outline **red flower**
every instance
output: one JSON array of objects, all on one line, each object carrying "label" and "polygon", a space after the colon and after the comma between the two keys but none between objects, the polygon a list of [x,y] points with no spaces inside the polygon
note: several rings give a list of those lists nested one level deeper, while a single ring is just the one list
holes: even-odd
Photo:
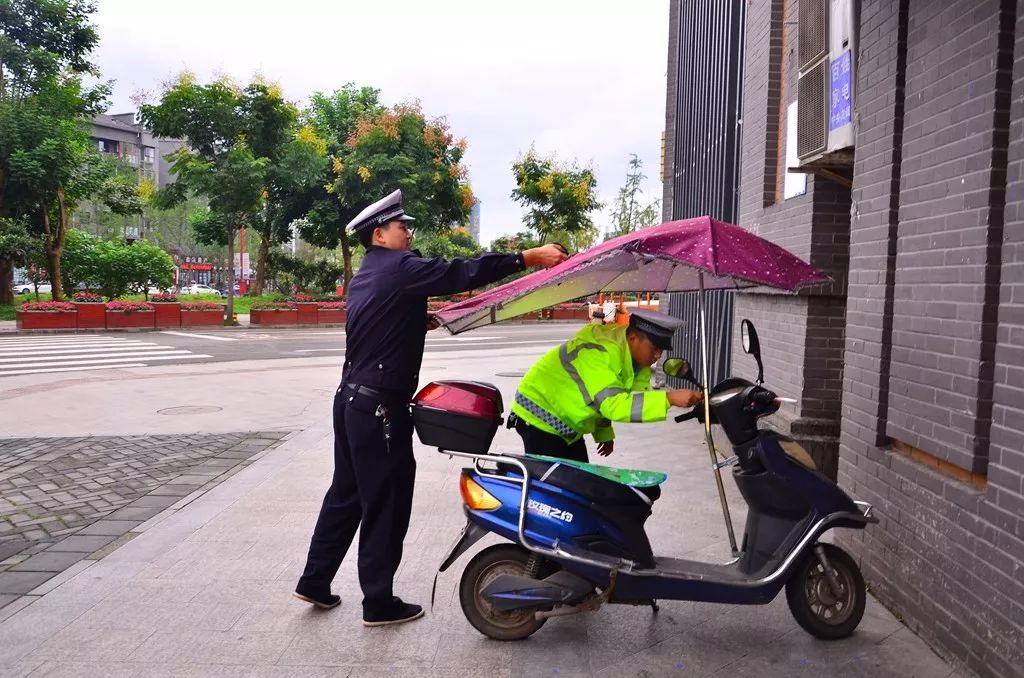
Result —
[{"label": "red flower", "polygon": [[73,303],[65,302],[45,301],[47,302],[26,302],[21,305],[20,310],[24,312],[73,312],[77,310]]}]

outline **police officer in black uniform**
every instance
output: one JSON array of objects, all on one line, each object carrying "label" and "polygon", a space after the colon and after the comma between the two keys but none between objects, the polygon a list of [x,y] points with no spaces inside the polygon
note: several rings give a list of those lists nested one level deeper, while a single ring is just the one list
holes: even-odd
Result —
[{"label": "police officer in black uniform", "polygon": [[365,209],[349,224],[366,248],[366,255],[348,290],[345,365],[333,407],[335,471],[312,537],[306,566],[295,590],[295,596],[325,610],[339,605],[340,597],[331,593],[331,584],[359,527],[358,572],[363,594],[363,624],[373,626],[407,622],[423,616],[423,609],[392,595],[393,578],[399,564],[410,517],[416,466],[412,446],[413,424],[408,406],[417,386],[428,322],[427,297],[465,292],[535,265],[552,266],[566,259],[563,250],[554,244],[514,254],[485,254],[474,259],[425,259],[410,249],[412,235],[406,224],[414,219],[403,212],[400,191],[396,191]]}]

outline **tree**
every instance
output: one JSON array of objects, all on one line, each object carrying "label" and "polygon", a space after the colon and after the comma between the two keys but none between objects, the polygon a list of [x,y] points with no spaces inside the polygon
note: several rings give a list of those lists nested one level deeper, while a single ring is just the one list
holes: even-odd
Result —
[{"label": "tree", "polygon": [[447,259],[462,258],[471,258],[480,254],[481,248],[465,228],[451,228],[447,231],[429,231],[421,236],[417,236],[415,243],[417,249],[426,257],[439,257]]},{"label": "tree", "polygon": [[489,251],[501,253],[516,253],[528,249],[540,246],[541,242],[537,239],[536,235],[529,231],[522,231],[512,235],[503,235],[491,242]]},{"label": "tree", "polygon": [[251,110],[253,85],[244,92],[224,78],[203,86],[191,74],[185,73],[165,91],[159,104],[140,106],[140,119],[158,136],[187,139],[189,143],[171,154],[171,172],[176,175],[176,182],[158,192],[157,203],[165,208],[181,203],[189,194],[206,198],[214,219],[204,223],[219,226],[219,232],[203,231],[199,238],[200,242],[227,246],[228,288],[227,318],[233,317],[234,241],[238,229],[252,221],[258,212],[264,193],[270,159],[255,154],[251,139],[262,143],[259,127],[263,122]]},{"label": "tree", "polygon": [[98,288],[102,278],[97,271],[94,253],[96,247],[101,241],[93,235],[79,229],[70,228],[66,236],[65,245],[62,258],[62,267],[61,271],[62,283],[67,290],[73,290],[81,284]]},{"label": "tree", "polygon": [[[0,217],[11,216],[22,219],[28,229],[42,240],[52,280],[54,299],[61,299],[60,259],[70,211],[78,200],[96,189],[102,180],[98,173],[83,120],[101,110],[109,88],[102,84],[87,88],[82,83],[82,76],[96,74],[88,59],[99,38],[90,18],[96,6],[88,0],[3,0],[0,4]],[[10,278],[0,279],[0,298],[9,292]]]},{"label": "tree", "polygon": [[510,196],[529,210],[524,218],[525,225],[539,235],[541,243],[554,242],[559,238],[592,241],[597,233],[589,214],[602,206],[595,198],[596,181],[590,168],[581,168],[574,162],[566,164],[558,162],[554,157],[541,157],[532,149],[512,165],[517,185]]},{"label": "tree", "polygon": [[0,305],[8,305],[14,302],[13,292],[10,283],[14,266],[23,266],[27,264],[32,253],[39,243],[30,237],[24,225],[18,221],[8,218],[0,218],[0,280],[7,281],[7,285],[0,287]]},{"label": "tree", "polygon": [[115,241],[101,241],[94,245],[91,252],[96,277],[100,280],[100,291],[111,300],[130,292],[147,294],[150,286],[166,289],[171,286],[173,274],[173,262],[168,254],[159,248],[144,241],[140,241],[130,245]]},{"label": "tree", "polygon": [[379,90],[349,85],[331,95],[315,94],[306,116],[313,129],[327,141],[331,160],[331,174],[325,185],[325,193],[312,196],[301,234],[305,240],[322,247],[333,248],[341,243],[345,270],[344,284],[347,289],[352,273],[351,234],[345,233],[344,226],[368,204],[399,188],[403,190],[403,208],[416,219],[415,228],[421,235],[431,231],[446,231],[454,223],[464,223],[475,200],[462,161],[466,146],[465,141],[456,139],[443,119],[428,119],[417,104],[401,104],[387,108],[379,104]]},{"label": "tree", "polygon": [[658,221],[660,201],[656,199],[649,203],[643,205],[643,192],[641,185],[646,176],[642,172],[642,160],[635,154],[631,154],[625,185],[619,189],[615,210],[612,214],[612,227],[607,238],[617,237],[654,224]]},{"label": "tree", "polygon": [[295,127],[298,113],[292,105],[284,100],[279,92],[264,85],[252,85],[247,91],[246,109],[251,119],[251,142],[254,153],[267,159],[266,185],[263,190],[263,206],[253,223],[260,236],[259,252],[257,258],[254,294],[262,294],[266,275],[267,257],[270,247],[292,241],[292,224],[306,213],[304,198],[317,183],[323,188],[324,172],[327,168],[327,143],[308,125]]}]

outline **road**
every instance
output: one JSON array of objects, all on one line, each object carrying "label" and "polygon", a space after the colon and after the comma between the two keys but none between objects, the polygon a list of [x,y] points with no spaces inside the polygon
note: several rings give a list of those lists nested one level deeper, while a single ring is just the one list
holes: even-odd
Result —
[{"label": "road", "polygon": [[[339,365],[345,351],[345,334],[343,329],[271,329],[192,331],[163,331],[129,334],[121,333],[47,335],[24,335],[0,337],[0,377],[145,367],[160,364],[174,365],[239,361],[337,357]],[[496,326],[453,336],[442,330],[429,333],[426,342],[427,354],[457,351],[480,351],[531,347],[541,349],[562,342],[578,329],[580,325],[559,323],[547,325],[516,325]]]}]

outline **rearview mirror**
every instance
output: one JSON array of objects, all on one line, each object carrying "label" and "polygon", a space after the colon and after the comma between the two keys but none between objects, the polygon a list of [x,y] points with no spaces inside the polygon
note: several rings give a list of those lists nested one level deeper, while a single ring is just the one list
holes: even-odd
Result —
[{"label": "rearview mirror", "polygon": [[684,380],[695,385],[700,389],[700,385],[692,373],[692,369],[688,361],[682,358],[670,358],[664,362],[663,369],[666,375]]},{"label": "rearview mirror", "polygon": [[755,358],[758,368],[757,384],[763,383],[763,367],[758,336],[755,328],[752,322],[748,319],[743,319],[741,323],[741,342],[743,350]]}]

